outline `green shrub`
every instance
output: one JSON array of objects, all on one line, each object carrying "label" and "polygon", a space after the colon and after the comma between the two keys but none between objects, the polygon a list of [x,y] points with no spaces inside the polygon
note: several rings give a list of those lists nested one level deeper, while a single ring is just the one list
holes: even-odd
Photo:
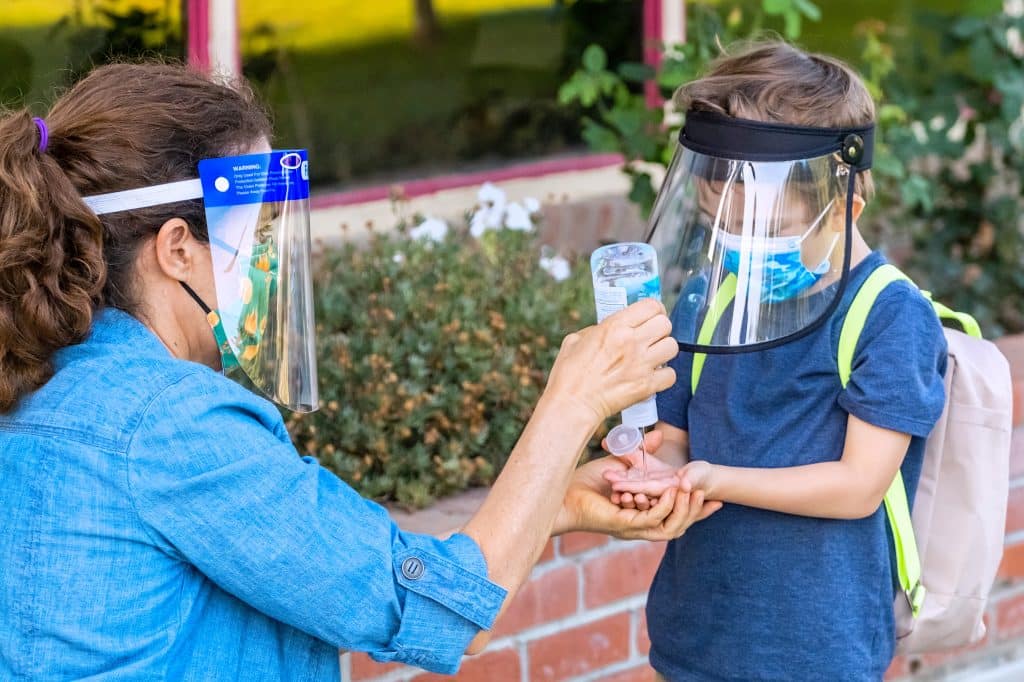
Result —
[{"label": "green shrub", "polygon": [[1024,194],[1024,38],[1024,9],[1018,5],[1014,13],[993,9],[981,15],[920,17],[919,23],[938,45],[938,57],[917,41],[912,44],[910,60],[924,67],[910,75],[911,69],[894,69],[885,83],[887,96],[907,111],[907,123],[887,129],[891,149],[906,169],[892,188],[890,219],[895,231],[909,237],[910,247],[905,264],[909,274],[950,306],[973,313],[989,336],[1024,332]]},{"label": "green shrub", "polygon": [[416,507],[455,491],[492,482],[503,465],[539,397],[564,334],[593,322],[593,306],[588,267],[581,263],[560,283],[539,267],[540,249],[531,232],[489,231],[478,241],[463,231],[439,242],[411,239],[403,233],[377,237],[367,246],[348,245],[328,255],[316,278],[321,410],[311,415],[290,415],[288,425],[299,451],[313,455],[368,497]]}]

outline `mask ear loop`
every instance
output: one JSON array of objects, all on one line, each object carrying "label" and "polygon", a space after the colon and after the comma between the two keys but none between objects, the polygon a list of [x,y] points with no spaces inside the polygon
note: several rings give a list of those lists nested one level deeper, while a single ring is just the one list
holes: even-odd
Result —
[{"label": "mask ear loop", "polygon": [[[831,266],[831,256],[840,236],[837,232],[833,238],[829,247],[826,252],[825,259],[815,268],[809,271],[819,275],[823,274],[829,270]],[[807,231],[800,236],[796,244],[802,244],[810,234],[814,231],[834,205],[835,200],[834,198],[828,202],[824,209],[811,224]]]},{"label": "mask ear loop", "polygon": [[[188,284],[183,281],[179,281],[179,283],[195,302],[197,303],[209,320],[211,315],[217,315]],[[217,322],[211,322],[211,325],[215,324]]]},{"label": "mask ear loop", "polygon": [[835,199],[834,198],[828,202],[828,203],[818,216],[815,219],[807,230],[799,237],[798,242],[801,243],[817,228],[818,224],[822,221],[834,204]]}]

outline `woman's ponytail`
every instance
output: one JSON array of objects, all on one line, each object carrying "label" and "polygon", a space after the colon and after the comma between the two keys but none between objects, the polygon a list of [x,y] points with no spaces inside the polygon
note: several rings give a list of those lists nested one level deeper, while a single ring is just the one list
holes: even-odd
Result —
[{"label": "woman's ponytail", "polygon": [[103,251],[103,229],[99,220],[85,205],[75,187],[54,158],[41,145],[46,129],[33,120],[27,111],[0,117],[0,412],[9,412],[21,397],[43,385],[53,373],[52,358],[57,349],[84,341],[90,329],[94,312],[100,303],[106,275]]}]

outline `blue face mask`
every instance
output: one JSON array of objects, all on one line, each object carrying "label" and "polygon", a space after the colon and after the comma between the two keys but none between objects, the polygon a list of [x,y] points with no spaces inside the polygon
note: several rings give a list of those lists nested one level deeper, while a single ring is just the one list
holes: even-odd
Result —
[{"label": "blue face mask", "polygon": [[[761,280],[761,300],[765,303],[775,303],[791,299],[812,286],[832,267],[828,256],[815,268],[810,270],[803,264],[801,244],[810,235],[829,210],[831,202],[803,235],[792,237],[782,237],[753,239],[747,249],[742,250],[742,236],[722,231],[718,231],[718,239],[724,250],[723,266],[730,272],[738,276],[743,256],[749,261],[749,277]],[[839,238],[838,232],[834,237],[826,253],[831,254]]]}]

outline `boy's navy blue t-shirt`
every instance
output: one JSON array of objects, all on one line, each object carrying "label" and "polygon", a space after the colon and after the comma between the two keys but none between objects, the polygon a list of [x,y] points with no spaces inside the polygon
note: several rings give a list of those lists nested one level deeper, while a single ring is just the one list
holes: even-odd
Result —
[{"label": "boy's navy blue t-shirt", "polygon": [[[647,611],[652,666],[672,682],[695,680],[881,680],[894,652],[894,578],[885,509],[859,521],[810,518],[729,504],[669,545],[650,592]],[[809,335],[765,352],[708,356],[694,399],[690,390],[692,353],[682,353],[671,363],[678,373],[676,385],[658,396],[659,418],[689,432],[691,459],[738,467],[777,468],[839,460],[842,456],[849,413],[874,425],[913,436],[901,470],[912,500],[922,464],[924,440],[943,411],[946,343],[932,305],[908,282],[892,283],[879,295],[856,347],[850,383],[842,389],[837,368],[837,348],[842,322],[854,295],[869,273],[886,261],[876,252],[853,268],[841,305],[827,323]]]}]

